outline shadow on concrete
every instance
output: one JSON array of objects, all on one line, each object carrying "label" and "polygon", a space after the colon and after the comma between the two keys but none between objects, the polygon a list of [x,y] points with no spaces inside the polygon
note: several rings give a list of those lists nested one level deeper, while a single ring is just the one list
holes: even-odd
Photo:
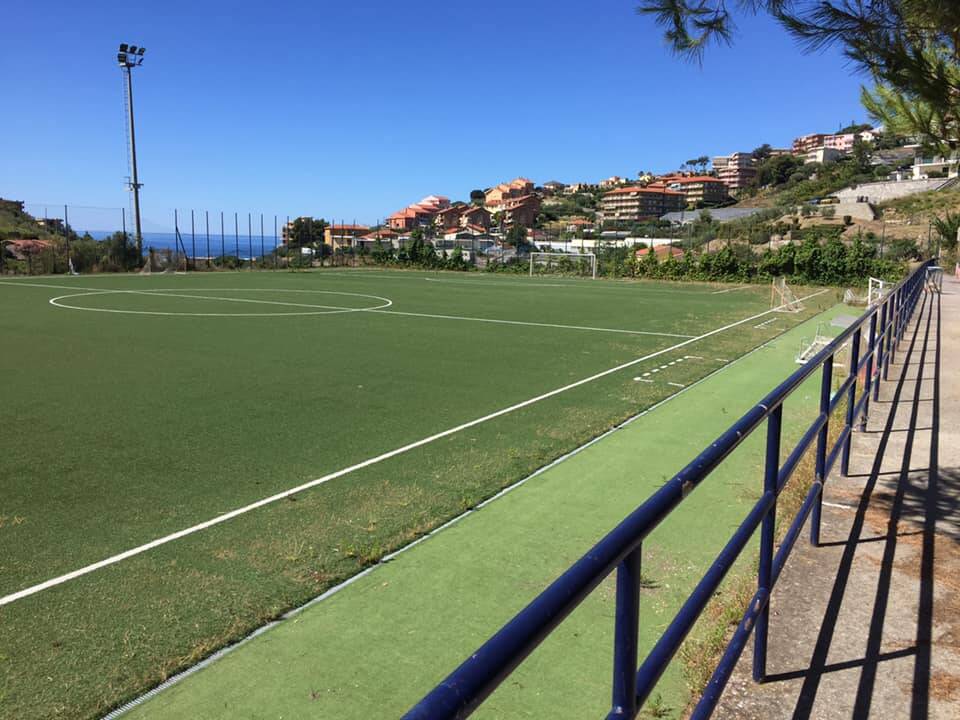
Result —
[{"label": "shadow on concrete", "polygon": [[[804,680],[793,713],[794,720],[808,720],[811,716],[822,678],[827,673],[861,667],[852,718],[870,717],[879,663],[910,656],[915,656],[911,705],[911,719],[926,719],[929,714],[929,699],[933,605],[934,538],[938,523],[960,529],[960,505],[956,491],[960,484],[960,477],[954,469],[938,474],[940,356],[939,349],[939,297],[925,294],[890,404],[902,403],[911,412],[899,471],[881,472],[891,434],[902,431],[893,429],[897,413],[891,410],[884,424],[872,466],[854,510],[855,514],[847,539],[833,544],[844,548],[808,668],[768,676],[767,683],[800,678]],[[859,543],[884,542],[864,657],[828,665],[827,660]],[[884,654],[881,649],[898,539],[907,535],[921,535],[922,552],[919,570],[920,594],[916,643],[912,646]],[[922,399],[902,397],[908,382],[920,382],[933,375],[932,420],[929,428],[918,428],[917,415]],[[916,433],[928,430],[933,434],[927,469],[910,469]],[[886,534],[862,537],[869,510],[873,517],[879,511],[887,513]],[[900,521],[912,521],[919,530],[897,533]],[[950,486],[952,493],[939,493],[941,478]],[[908,378],[907,368],[916,368],[917,378]],[[919,358],[912,360],[919,346]]]}]

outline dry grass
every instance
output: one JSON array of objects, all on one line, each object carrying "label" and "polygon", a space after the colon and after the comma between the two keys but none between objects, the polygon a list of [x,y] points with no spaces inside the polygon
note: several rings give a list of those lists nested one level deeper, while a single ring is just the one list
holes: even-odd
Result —
[{"label": "dry grass", "polygon": [[[691,702],[684,714],[688,714],[705,689],[743,614],[756,589],[758,557],[749,555],[749,550],[742,555],[702,614],[694,631],[680,648],[679,656],[683,664],[683,673],[691,695]],[[777,540],[779,544],[799,510],[815,477],[815,457],[816,443],[814,442],[801,459],[792,476],[778,498],[776,532]],[[828,448],[836,441],[843,426],[847,404],[842,401],[831,417]]]}]

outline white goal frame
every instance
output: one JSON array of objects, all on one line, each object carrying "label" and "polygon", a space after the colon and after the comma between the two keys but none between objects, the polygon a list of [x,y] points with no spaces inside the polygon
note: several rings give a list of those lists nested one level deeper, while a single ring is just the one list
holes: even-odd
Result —
[{"label": "white goal frame", "polygon": [[891,289],[894,283],[869,276],[867,301],[868,305],[873,305],[880,302]]},{"label": "white goal frame", "polygon": [[782,276],[778,276],[773,279],[771,285],[771,301],[770,306],[772,311],[777,312],[782,312],[797,313],[804,309],[803,305],[786,282],[786,278]]},{"label": "white goal frame", "polygon": [[537,251],[529,253],[529,276],[533,278],[535,260],[539,258],[553,258],[573,260],[580,259],[589,259],[591,266],[591,275],[592,279],[596,279],[597,275],[597,261],[595,253],[581,252],[571,252],[567,253],[561,252],[543,252]]}]

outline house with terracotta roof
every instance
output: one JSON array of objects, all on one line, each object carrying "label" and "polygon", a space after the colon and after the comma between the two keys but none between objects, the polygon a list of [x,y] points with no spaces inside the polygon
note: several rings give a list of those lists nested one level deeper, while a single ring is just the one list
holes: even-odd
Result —
[{"label": "house with terracotta roof", "polygon": [[534,183],[528,179],[519,177],[507,183],[502,183],[486,191],[484,205],[493,212],[501,211],[506,200],[518,198],[534,194]]},{"label": "house with terracotta roof", "polygon": [[434,222],[435,215],[442,210],[450,207],[450,200],[444,196],[430,195],[418,202],[410,205],[403,209],[394,213],[387,218],[388,225],[393,229],[399,231],[409,231],[416,227],[428,225]]},{"label": "house with terracotta roof", "polygon": [[506,198],[500,207],[503,215],[503,222],[504,226],[520,225],[528,228],[533,226],[541,207],[540,197],[534,194],[518,197]]},{"label": "house with terracotta roof", "polygon": [[369,233],[370,227],[364,225],[336,223],[335,220],[332,224],[328,225],[324,228],[324,243],[328,245],[335,250],[345,247],[353,247],[355,239]]},{"label": "house with terracotta roof", "polygon": [[662,185],[652,184],[644,187],[636,185],[618,188],[604,194],[600,201],[600,221],[635,222],[656,218],[663,214],[672,210],[678,210],[684,206],[686,198],[685,194],[679,191],[670,189]]},{"label": "house with terracotta roof", "polygon": [[492,214],[488,209],[478,206],[466,206],[459,217],[459,222],[461,226],[467,226],[471,225],[480,226],[485,229],[489,228],[491,224]]}]

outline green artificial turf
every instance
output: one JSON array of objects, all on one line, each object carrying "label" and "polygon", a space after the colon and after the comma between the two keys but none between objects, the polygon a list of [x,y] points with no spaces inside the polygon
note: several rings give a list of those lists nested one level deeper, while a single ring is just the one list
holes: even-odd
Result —
[{"label": "green artificial turf", "polygon": [[[246,504],[683,341],[683,338],[422,316],[426,314],[544,324],[696,335],[766,310],[770,298],[765,287],[718,294],[712,286],[363,271],[32,279],[0,282],[0,375],[4,394],[0,409],[0,595],[9,594]],[[20,717],[94,717],[358,570],[621,420],[695,380],[833,302],[832,290],[810,302],[801,316],[766,316],[344,476],[334,481],[0,608],[0,715]],[[385,297],[394,303],[383,311],[261,317],[223,316],[238,313],[328,312],[316,304],[351,309],[384,303],[357,295]],[[632,378],[689,354],[702,358],[671,365],[648,384]],[[107,312],[66,309],[47,302],[61,295],[83,295],[58,302]]]},{"label": "green artificial turf", "polygon": [[[792,369],[797,342],[815,323],[782,337],[450,527],[325,600],[310,607],[125,714],[131,720],[170,720],[177,718],[398,717],[630,511],[708,443]],[[759,494],[762,484],[763,432],[749,438],[644,544],[640,655],[648,651]],[[475,717],[601,717],[609,703],[615,597],[613,575],[482,705]],[[817,413],[819,378],[815,373],[785,404],[785,440],[796,440]],[[688,698],[679,662],[674,662],[655,691],[662,717],[680,717]],[[747,550],[744,558],[747,569],[755,551]]]}]

